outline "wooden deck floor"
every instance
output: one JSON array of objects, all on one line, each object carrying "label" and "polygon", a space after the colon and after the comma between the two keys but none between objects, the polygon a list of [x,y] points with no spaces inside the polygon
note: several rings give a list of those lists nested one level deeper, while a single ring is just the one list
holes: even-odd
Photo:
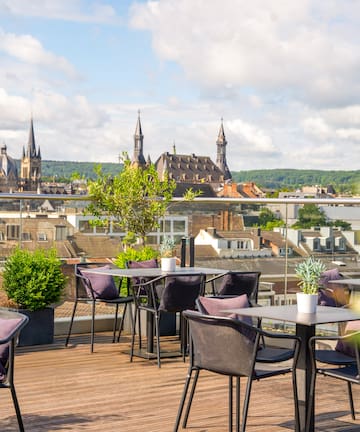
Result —
[{"label": "wooden deck floor", "polygon": [[[64,348],[64,338],[57,338],[53,345],[19,349],[17,354],[15,380],[26,432],[68,431],[137,432],[168,432],[172,430],[188,365],[178,358],[164,360],[161,370],[157,368],[155,362],[136,358],[133,363],[129,363],[129,355],[123,352],[130,346],[128,337],[121,344],[112,344],[109,335],[103,333],[97,337],[94,354],[89,353],[88,336],[74,336],[71,347]],[[290,375],[254,383],[250,405],[247,431],[252,432],[284,432],[293,430],[293,413]],[[227,378],[204,374],[199,383],[189,421],[187,432],[227,432]],[[330,432],[360,431],[360,388],[354,387],[355,404],[359,421],[351,421],[345,384],[319,377],[316,410],[316,430]],[[0,432],[18,431],[9,391],[2,390],[0,394]]]}]

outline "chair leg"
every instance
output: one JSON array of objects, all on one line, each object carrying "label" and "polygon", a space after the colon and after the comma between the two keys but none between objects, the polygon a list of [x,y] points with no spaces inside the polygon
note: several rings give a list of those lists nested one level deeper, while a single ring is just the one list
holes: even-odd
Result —
[{"label": "chair leg", "polygon": [[139,348],[141,351],[142,347],[142,339],[141,322],[141,311],[139,308],[136,313],[138,314],[138,330]]},{"label": "chair leg", "polygon": [[188,372],[184,386],[180,402],[176,419],[173,432],[177,432],[178,430],[183,410],[187,394],[191,380],[193,368],[190,366],[188,370]]},{"label": "chair leg", "polygon": [[[115,314],[113,328],[113,338],[112,343],[115,343],[117,327],[118,317],[119,304],[116,304],[115,307]],[[120,322],[120,329],[122,325],[122,319]],[[120,330],[119,331],[120,333]]]},{"label": "chair leg", "polygon": [[240,432],[240,377],[236,377],[236,402],[235,400],[236,406],[236,432]]},{"label": "chair leg", "polygon": [[243,408],[243,412],[242,423],[241,432],[245,432],[249,405],[250,400],[250,396],[252,384],[252,379],[251,377],[247,379],[247,384],[246,388],[244,404]]},{"label": "chair leg", "polygon": [[160,325],[159,327],[160,318],[161,314],[158,315],[156,312],[155,317],[155,324],[156,342],[157,360],[158,367],[160,368],[161,366],[161,360],[160,341]]},{"label": "chair leg", "polygon": [[18,423],[19,429],[20,432],[24,432],[24,428],[22,418],[18,401],[14,385],[12,382],[10,385],[11,395],[12,393],[12,398],[15,410]]},{"label": "chair leg", "polygon": [[194,376],[191,390],[184,417],[182,426],[185,428],[187,427],[188,418],[189,416],[192,403],[195,392],[196,387],[198,380],[200,372],[200,369],[195,369],[195,374]]},{"label": "chair leg", "polygon": [[65,346],[67,346],[70,339],[70,337],[72,330],[73,322],[75,315],[76,310],[78,301],[76,300],[75,300],[71,317],[69,328],[66,340],[65,342]]},{"label": "chair leg", "polygon": [[92,312],[91,329],[91,353],[93,353],[94,349],[94,344],[95,326],[95,311],[96,305],[95,301],[92,301]]},{"label": "chair leg", "polygon": [[352,390],[351,382],[347,382],[348,388],[349,399],[351,414],[353,420],[355,420],[355,413],[353,397]]},{"label": "chair leg", "polygon": [[138,315],[138,311],[136,306],[135,305],[135,310],[134,317],[132,325],[132,337],[131,341],[130,358],[130,362],[132,362],[133,358],[134,348],[135,342],[136,324]]},{"label": "chair leg", "polygon": [[228,424],[229,432],[232,432],[233,426],[233,378],[234,377],[230,376],[228,378],[229,383],[228,384]]},{"label": "chair leg", "polygon": [[296,372],[297,371],[293,370],[292,375],[293,394],[294,400],[295,420],[295,432],[300,432],[300,426],[299,407],[298,392],[297,383]]},{"label": "chair leg", "polygon": [[133,326],[133,315],[131,305],[130,306],[127,302],[126,304],[125,302],[123,312],[120,323],[119,328],[118,336],[117,338],[117,342],[121,341],[120,340],[121,333],[123,329],[123,326],[126,314],[129,307],[130,320],[131,330]]},{"label": "chair leg", "polygon": [[[313,407],[314,411],[315,409],[315,396],[314,398],[316,379],[316,372],[314,372],[311,377],[310,383],[309,396],[308,405]],[[305,430],[308,431],[310,430],[310,425],[311,413],[308,409],[306,421],[306,426]],[[299,430],[300,429],[300,425],[298,425]]]}]

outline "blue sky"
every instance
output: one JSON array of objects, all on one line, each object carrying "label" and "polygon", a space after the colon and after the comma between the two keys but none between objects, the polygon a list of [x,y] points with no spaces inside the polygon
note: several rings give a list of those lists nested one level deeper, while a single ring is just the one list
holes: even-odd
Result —
[{"label": "blue sky", "polygon": [[228,165],[233,171],[268,168],[330,169],[359,169],[360,113],[360,48],[360,2],[349,0],[300,0],[296,2],[285,0],[172,0],[144,1],[116,0],[0,0],[0,141],[6,143],[9,156],[20,158],[27,141],[30,118],[33,114],[36,140],[44,159],[107,162],[117,162],[119,154],[126,150],[131,155],[138,110],[140,110],[144,137],[144,154],[154,161],[164,151],[172,151],[174,143],[178,154],[206,155],[216,160],[216,141],[222,117],[228,143],[227,152]]}]

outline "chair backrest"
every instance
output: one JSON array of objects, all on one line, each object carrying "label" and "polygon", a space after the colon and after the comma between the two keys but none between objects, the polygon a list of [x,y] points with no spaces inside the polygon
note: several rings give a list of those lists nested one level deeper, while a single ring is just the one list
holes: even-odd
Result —
[{"label": "chair backrest", "polygon": [[93,299],[98,299],[111,300],[117,298],[119,295],[119,291],[116,285],[113,277],[109,275],[90,273],[86,272],[86,269],[92,268],[105,269],[111,268],[111,266],[97,263],[81,263],[75,265],[76,287],[76,294],[77,298],[82,298],[87,297]]},{"label": "chair backrest", "polygon": [[249,300],[256,303],[258,299],[258,293],[259,279],[262,272],[238,272],[232,271],[223,275],[221,285],[219,289],[218,294],[222,296],[238,296],[243,294],[247,295]]},{"label": "chair backrest", "polygon": [[193,366],[222,374],[236,376],[245,376],[249,377],[253,375],[257,348],[259,340],[257,329],[243,322],[226,317],[217,317],[206,315],[191,311],[186,311],[182,314],[188,320],[191,338],[191,360]]},{"label": "chair backrest", "polygon": [[165,276],[163,286],[160,293],[158,288],[157,290],[160,301],[159,309],[168,312],[180,312],[189,309],[195,309],[195,302],[198,297],[203,294],[205,278],[205,274],[195,274],[190,276]]},{"label": "chair backrest", "polygon": [[5,311],[1,311],[0,316],[0,385],[5,382],[10,373],[12,380],[12,374],[14,351],[14,341],[20,331],[27,323],[29,319],[27,316],[15,312]]},{"label": "chair backrest", "polygon": [[157,268],[158,266],[158,262],[156,258],[142,261],[136,261],[130,260],[126,262],[126,267],[130,269],[131,268]]},{"label": "chair backrest", "polygon": [[[126,267],[130,269],[141,268],[155,268],[159,267],[158,261],[155,257],[154,259],[139,261],[130,260],[126,262]],[[136,277],[132,279],[131,283],[136,284],[140,284],[141,282],[145,282],[150,279],[148,278],[142,278]]]}]

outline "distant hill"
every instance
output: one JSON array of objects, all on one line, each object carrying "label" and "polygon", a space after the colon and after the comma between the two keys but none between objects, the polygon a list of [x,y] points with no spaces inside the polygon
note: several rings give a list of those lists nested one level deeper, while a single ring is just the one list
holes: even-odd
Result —
[{"label": "distant hill", "polygon": [[[323,170],[278,169],[270,169],[268,170],[252,170],[232,172],[233,181],[238,182],[253,182],[262,188],[273,189],[285,189],[283,188],[295,189],[304,185],[320,185],[324,187],[331,185],[340,189],[347,189],[354,185],[360,184],[360,170],[349,171]],[[45,179],[53,179],[57,181],[69,180],[74,173],[77,173],[81,178],[92,179],[96,177],[94,169],[99,163],[85,162],[59,161],[42,160],[42,177]],[[115,175],[121,170],[122,165],[118,163],[100,163],[104,173]]]},{"label": "distant hill", "polygon": [[66,179],[70,179],[74,173],[78,174],[81,178],[90,179],[94,179],[96,175],[94,170],[97,165],[101,165],[104,173],[114,175],[118,173],[122,168],[122,164],[118,163],[102,163],[82,162],[62,161],[58,161],[42,160],[42,177],[45,178],[53,179],[57,181],[61,181]]},{"label": "distant hill", "polygon": [[360,170],[353,171],[319,170],[276,169],[272,169],[270,170],[250,170],[246,171],[232,172],[233,180],[238,183],[251,181],[264,188],[275,189],[287,188],[294,189],[303,185],[317,185],[325,187],[332,184],[335,187],[346,188],[352,185],[360,184]]}]

